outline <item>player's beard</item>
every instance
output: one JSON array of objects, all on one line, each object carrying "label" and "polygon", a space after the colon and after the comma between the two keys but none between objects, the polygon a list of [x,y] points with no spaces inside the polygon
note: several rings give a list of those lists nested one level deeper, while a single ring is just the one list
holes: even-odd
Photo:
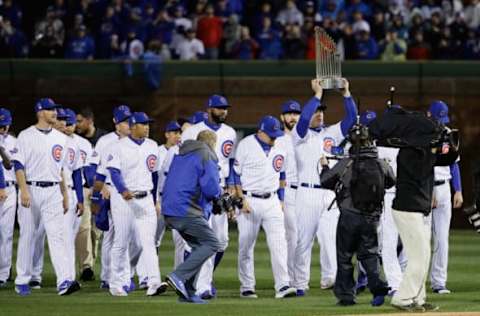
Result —
[{"label": "player's beard", "polygon": [[219,125],[223,123],[225,123],[226,119],[226,115],[216,115],[216,114],[212,112],[211,115],[212,120],[215,124]]},{"label": "player's beard", "polygon": [[294,127],[297,122],[293,120],[289,122],[284,122],[285,128],[289,131],[291,131]]}]

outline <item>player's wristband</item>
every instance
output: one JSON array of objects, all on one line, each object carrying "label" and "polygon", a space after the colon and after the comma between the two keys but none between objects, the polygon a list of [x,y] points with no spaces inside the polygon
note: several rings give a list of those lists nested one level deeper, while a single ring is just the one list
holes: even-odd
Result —
[{"label": "player's wristband", "polygon": [[280,201],[284,201],[285,195],[285,189],[283,188],[279,188],[277,191],[278,196]]}]

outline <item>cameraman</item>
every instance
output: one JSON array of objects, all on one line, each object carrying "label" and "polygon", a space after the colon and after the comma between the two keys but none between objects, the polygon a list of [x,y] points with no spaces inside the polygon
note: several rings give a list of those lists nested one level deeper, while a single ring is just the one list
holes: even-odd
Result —
[{"label": "cameraman", "polygon": [[184,240],[188,243],[192,250],[188,258],[167,276],[167,281],[176,291],[181,301],[200,304],[207,303],[196,295],[195,280],[204,262],[218,251],[220,246],[215,233],[208,224],[208,219],[211,215],[212,207],[211,201],[220,197],[221,193],[219,182],[218,160],[214,152],[216,141],[216,134],[210,131],[201,131],[196,140],[186,140],[179,149],[179,154],[174,157],[167,176],[162,194],[162,211],[167,225],[178,231]]},{"label": "cameraman", "polygon": [[352,145],[349,150],[350,157],[342,159],[330,170],[326,159],[323,155],[320,162],[322,166],[321,179],[322,186],[335,192],[340,211],[340,216],[337,228],[336,238],[337,256],[337,272],[334,289],[335,294],[339,301],[337,305],[346,306],[355,304],[355,281],[353,276],[354,270],[352,259],[355,253],[365,270],[368,278],[368,286],[373,295],[372,306],[381,306],[384,302],[384,296],[388,294],[389,289],[386,282],[380,279],[377,230],[382,209],[385,189],[392,187],[395,183],[395,177],[392,169],[385,160],[379,160],[376,148],[370,139],[367,126],[357,124],[350,130],[348,138]]}]

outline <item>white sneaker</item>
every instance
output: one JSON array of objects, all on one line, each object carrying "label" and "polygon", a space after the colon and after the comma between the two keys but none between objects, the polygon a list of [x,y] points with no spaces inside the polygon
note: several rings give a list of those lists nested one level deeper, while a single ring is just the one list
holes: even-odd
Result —
[{"label": "white sneaker", "polygon": [[435,288],[433,289],[433,293],[440,294],[451,294],[451,291],[445,287],[438,287],[440,288]]},{"label": "white sneaker", "polygon": [[283,298],[294,297],[297,295],[297,291],[295,288],[287,286],[285,286],[282,288],[275,294],[275,298]]},{"label": "white sneaker", "polygon": [[335,280],[328,279],[324,281],[321,281],[320,286],[321,289],[324,290],[330,289],[333,288],[335,282],[333,281]]},{"label": "white sneaker", "polygon": [[154,296],[162,294],[165,292],[168,286],[169,285],[165,282],[161,282],[163,283],[156,283],[149,286],[146,295],[149,296]]},{"label": "white sneaker", "polygon": [[127,292],[122,288],[110,288],[109,291],[112,296],[128,296]]}]

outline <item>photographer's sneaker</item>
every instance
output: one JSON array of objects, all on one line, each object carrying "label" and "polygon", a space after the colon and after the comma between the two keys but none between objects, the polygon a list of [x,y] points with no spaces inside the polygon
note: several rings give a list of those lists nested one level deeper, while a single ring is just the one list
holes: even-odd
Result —
[{"label": "photographer's sneaker", "polygon": [[432,289],[433,293],[438,294],[451,294],[451,291],[445,287],[438,287],[440,288],[436,288]]},{"label": "photographer's sneaker", "polygon": [[293,297],[297,296],[297,291],[295,288],[287,286],[283,286],[275,295],[275,298],[284,298]]}]

